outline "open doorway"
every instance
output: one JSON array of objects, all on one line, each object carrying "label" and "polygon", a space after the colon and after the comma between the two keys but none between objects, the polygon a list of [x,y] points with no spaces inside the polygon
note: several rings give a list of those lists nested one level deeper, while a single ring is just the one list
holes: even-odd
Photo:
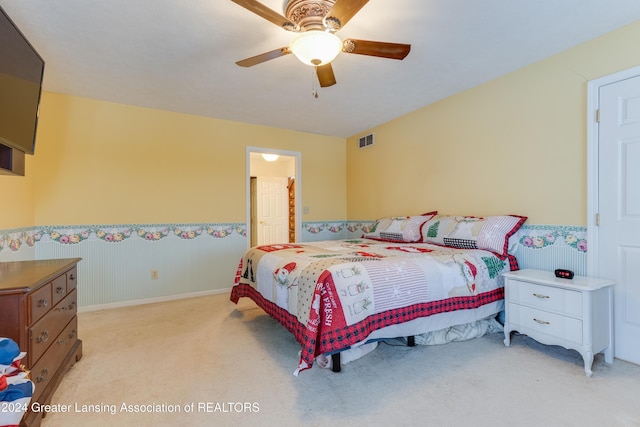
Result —
[{"label": "open doorway", "polygon": [[249,247],[253,246],[278,243],[289,243],[297,241],[301,229],[300,210],[300,175],[301,157],[300,153],[256,147],[247,147],[246,156],[247,242]]}]

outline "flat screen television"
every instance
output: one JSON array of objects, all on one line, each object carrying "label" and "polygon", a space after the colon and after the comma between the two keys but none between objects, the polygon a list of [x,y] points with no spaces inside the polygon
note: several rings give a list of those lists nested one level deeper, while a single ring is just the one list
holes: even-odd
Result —
[{"label": "flat screen television", "polygon": [[44,69],[44,61],[0,6],[0,144],[17,149],[27,154],[34,154],[39,107]]}]

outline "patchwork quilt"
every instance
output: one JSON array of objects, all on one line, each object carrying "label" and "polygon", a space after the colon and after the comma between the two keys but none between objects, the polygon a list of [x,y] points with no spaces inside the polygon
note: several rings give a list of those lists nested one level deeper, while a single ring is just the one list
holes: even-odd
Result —
[{"label": "patchwork quilt", "polygon": [[311,367],[316,355],[334,353],[364,342],[370,333],[384,327],[443,312],[473,309],[504,298],[501,272],[518,269],[514,256],[496,254],[488,250],[452,248],[428,243],[399,243],[369,239],[351,239],[308,243],[282,244],[255,247],[246,252],[239,265],[230,300],[237,302],[240,297],[249,297],[293,334],[302,347],[300,363],[297,372]]}]

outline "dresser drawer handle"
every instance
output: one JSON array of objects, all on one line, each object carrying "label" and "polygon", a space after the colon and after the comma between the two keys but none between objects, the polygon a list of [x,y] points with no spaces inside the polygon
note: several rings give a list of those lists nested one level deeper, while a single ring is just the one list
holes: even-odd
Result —
[{"label": "dresser drawer handle", "polygon": [[56,293],[61,294],[65,292],[64,288],[62,287],[57,287],[56,289]]},{"label": "dresser drawer handle", "polygon": [[533,293],[533,297],[534,296],[538,298],[545,299],[551,298],[549,296],[536,293]]},{"label": "dresser drawer handle", "polygon": [[75,280],[75,276],[74,274],[70,274],[69,279],[70,281],[74,281]]},{"label": "dresser drawer handle", "polygon": [[550,323],[551,322],[541,320],[539,319],[534,318],[533,320],[538,323],[540,324],[549,325]]},{"label": "dresser drawer handle", "polygon": [[57,307],[56,310],[57,311],[65,311],[69,310],[70,311],[74,310],[75,304],[75,302],[73,302],[68,305],[68,306]]},{"label": "dresser drawer handle", "polygon": [[48,330],[44,330],[38,337],[37,339],[37,343],[44,343],[48,341]]},{"label": "dresser drawer handle", "polygon": [[48,369],[46,368],[44,369],[43,369],[36,379],[36,382],[40,383],[46,381],[48,374]]},{"label": "dresser drawer handle", "polygon": [[48,305],[48,300],[44,298],[38,301],[38,306],[41,307],[47,307]]}]

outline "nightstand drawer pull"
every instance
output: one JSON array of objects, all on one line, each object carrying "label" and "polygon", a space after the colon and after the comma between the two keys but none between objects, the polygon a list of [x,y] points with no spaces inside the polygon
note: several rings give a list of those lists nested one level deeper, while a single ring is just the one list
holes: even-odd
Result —
[{"label": "nightstand drawer pull", "polygon": [[534,296],[538,298],[545,299],[546,297],[546,299],[550,298],[549,296],[536,293],[533,293],[533,297]]},{"label": "nightstand drawer pull", "polygon": [[533,319],[534,321],[540,324],[547,325],[551,324],[550,323],[550,322],[545,321],[534,318]]}]

